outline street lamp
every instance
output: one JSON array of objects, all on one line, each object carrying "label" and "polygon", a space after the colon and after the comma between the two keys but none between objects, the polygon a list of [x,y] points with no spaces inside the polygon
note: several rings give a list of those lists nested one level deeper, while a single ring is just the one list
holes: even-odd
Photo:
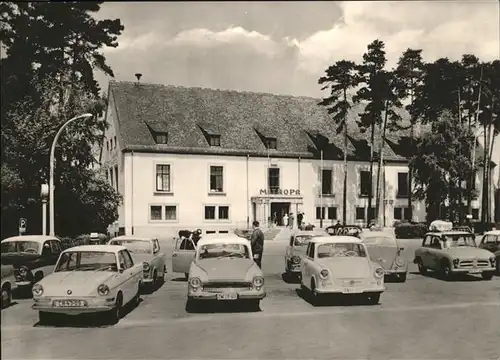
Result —
[{"label": "street lamp", "polygon": [[58,140],[62,132],[66,127],[68,125],[74,121],[85,118],[89,118],[93,116],[93,115],[89,113],[85,113],[74,117],[64,123],[60,128],[56,134],[51,147],[50,158],[49,192],[50,190],[49,199],[49,212],[50,224],[49,235],[51,236],[55,236],[54,221],[54,201],[55,203],[54,194],[54,176],[55,148]]},{"label": "street lamp", "polygon": [[[479,136],[484,135],[484,131],[476,134],[475,134],[474,138],[472,154],[471,167],[473,172],[472,177],[472,185],[474,189],[475,187],[476,179],[476,175],[474,170],[475,166],[476,154],[476,149],[477,143]],[[469,208],[468,210],[469,214],[472,214],[472,203],[473,202],[469,201]]]}]

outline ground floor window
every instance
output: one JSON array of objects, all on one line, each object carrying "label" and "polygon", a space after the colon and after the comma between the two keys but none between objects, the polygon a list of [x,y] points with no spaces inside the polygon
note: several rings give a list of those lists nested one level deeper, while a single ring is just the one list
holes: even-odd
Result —
[{"label": "ground floor window", "polygon": [[479,218],[479,208],[473,208],[472,211],[472,215],[473,219],[478,220]]},{"label": "ground floor window", "polygon": [[365,220],[365,207],[356,207],[355,211],[356,213],[356,220]]},{"label": "ground floor window", "polygon": [[316,207],[316,220],[324,219],[325,217],[325,208],[323,207],[324,208],[318,207]]},{"label": "ground floor window", "polygon": [[393,211],[394,219],[397,220],[402,220],[404,219],[409,220],[409,218],[410,212],[408,207],[395,207]]},{"label": "ground floor window", "polygon": [[208,205],[204,207],[205,216],[205,220],[229,220],[229,206],[223,205]]},{"label": "ground floor window", "polygon": [[336,220],[337,218],[337,207],[333,206],[325,207],[321,208],[322,207],[316,207],[316,220],[325,219],[325,214],[329,220]]},{"label": "ground floor window", "polygon": [[149,217],[151,221],[173,220],[177,220],[177,205],[150,205],[150,217]]}]

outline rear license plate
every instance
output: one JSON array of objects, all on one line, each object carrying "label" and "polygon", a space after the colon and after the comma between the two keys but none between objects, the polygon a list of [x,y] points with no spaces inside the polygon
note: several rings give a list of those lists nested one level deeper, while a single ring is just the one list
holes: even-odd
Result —
[{"label": "rear license plate", "polygon": [[471,269],[473,270],[469,270],[469,273],[473,273],[474,274],[483,272],[479,269]]},{"label": "rear license plate", "polygon": [[348,288],[344,288],[342,292],[345,294],[360,293],[364,292],[360,288],[346,287]]},{"label": "rear license plate", "polygon": [[55,300],[53,304],[55,308],[56,307],[83,307],[87,306],[87,305],[86,301],[82,300]]},{"label": "rear license plate", "polygon": [[237,294],[235,293],[219,293],[221,294],[217,294],[217,300],[237,300]]}]

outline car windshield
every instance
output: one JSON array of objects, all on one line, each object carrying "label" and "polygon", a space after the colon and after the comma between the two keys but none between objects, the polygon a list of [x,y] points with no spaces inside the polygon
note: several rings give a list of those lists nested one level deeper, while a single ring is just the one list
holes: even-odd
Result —
[{"label": "car windshield", "polygon": [[152,249],[151,242],[149,241],[144,240],[128,239],[120,239],[118,240],[113,240],[108,244],[113,245],[120,245],[125,247],[132,253],[145,253],[150,254],[152,253]]},{"label": "car windshield", "polygon": [[310,239],[315,238],[313,237],[318,237],[321,235],[311,235],[307,234],[309,235],[297,235],[295,238],[294,242],[294,246],[305,246],[309,243]]},{"label": "car windshield", "polygon": [[250,258],[248,246],[241,244],[234,244],[223,243],[219,244],[210,244],[204,245],[199,248],[199,259],[218,258]]},{"label": "car windshield", "polygon": [[444,248],[461,247],[476,247],[475,239],[474,235],[463,235],[459,234],[461,235],[448,235],[444,236]]},{"label": "car windshield", "polygon": [[347,243],[333,243],[331,244],[322,244],[318,246],[317,255],[318,258],[347,257],[366,257],[366,253],[365,249],[361,244]]},{"label": "car windshield", "polygon": [[10,241],[6,242],[1,242],[1,253],[19,253],[17,252],[27,253],[38,254],[40,250],[40,243],[33,241]]},{"label": "car windshield", "polygon": [[61,256],[54,271],[56,272],[69,271],[118,271],[117,263],[115,254],[111,252],[99,252],[81,251],[79,252],[64,252]]},{"label": "car windshield", "polygon": [[389,236],[385,236],[381,235],[379,236],[368,236],[363,239],[363,240],[366,245],[387,246],[397,246],[396,241],[395,239]]}]

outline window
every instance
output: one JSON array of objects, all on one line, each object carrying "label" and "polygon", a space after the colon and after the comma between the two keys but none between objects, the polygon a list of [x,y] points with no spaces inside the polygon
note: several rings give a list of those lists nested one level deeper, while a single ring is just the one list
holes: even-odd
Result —
[{"label": "window", "polygon": [[116,136],[114,136],[114,147],[116,148],[117,147],[117,143]]},{"label": "window", "polygon": [[177,220],[177,206],[175,205],[166,205],[165,208],[165,220]]},{"label": "window", "polygon": [[162,220],[162,206],[157,205],[154,205],[150,206],[150,220],[156,221],[158,220]]},{"label": "window", "polygon": [[166,133],[162,133],[158,132],[157,134],[156,132],[154,136],[156,144],[167,144],[168,140],[168,134]]},{"label": "window", "polygon": [[159,242],[157,239],[154,239],[153,242],[153,252],[154,254],[160,251],[160,247]]},{"label": "window", "polygon": [[432,236],[428,235],[424,238],[422,245],[424,247],[430,247],[431,241],[431,237]]},{"label": "window", "polygon": [[279,190],[280,184],[280,169],[278,168],[268,168],[268,182],[269,192],[271,193],[275,193]]},{"label": "window", "polygon": [[277,149],[277,139],[275,138],[266,138],[266,148],[269,149]]},{"label": "window", "polygon": [[397,220],[402,220],[403,218],[403,208],[399,207],[395,207],[394,210],[394,219]]},{"label": "window", "polygon": [[123,250],[123,255],[125,262],[126,268],[130,268],[133,267],[134,263],[132,258],[128,250]]},{"label": "window", "polygon": [[333,220],[337,219],[337,207],[328,207],[328,218],[329,220]]},{"label": "window", "polygon": [[217,232],[213,230],[214,231],[211,230],[210,231],[206,231],[206,234],[214,234]]},{"label": "window", "polygon": [[112,151],[113,147],[113,139],[110,139],[110,148]]},{"label": "window", "polygon": [[479,209],[477,208],[473,208],[472,211],[472,215],[473,219],[477,220],[478,218],[479,220]]},{"label": "window", "polygon": [[157,166],[156,164],[156,191],[159,191],[170,192],[171,187],[170,186],[170,165],[162,165],[158,164]]},{"label": "window", "polygon": [[118,254],[118,259],[120,267],[120,268],[124,270],[127,269],[127,264],[125,263],[125,259],[123,253],[123,251],[120,251]]},{"label": "window", "polygon": [[369,196],[371,185],[370,172],[368,171],[361,171],[360,174],[360,195],[363,196]]},{"label": "window", "polygon": [[106,141],[106,150],[109,151],[109,143],[110,142]]},{"label": "window", "polygon": [[400,197],[408,197],[408,173],[406,172],[399,172],[398,175],[398,183],[397,196]]},{"label": "window", "polygon": [[117,191],[119,187],[118,188],[119,181],[118,183],[119,178],[118,167],[117,165],[115,168],[115,184]]},{"label": "window", "polygon": [[316,220],[325,219],[325,208],[320,207],[316,207]]},{"label": "window", "polygon": [[365,220],[365,208],[363,207],[356,207],[356,220]]},{"label": "window", "polygon": [[220,234],[226,234],[230,232],[226,230],[224,231],[219,231]]},{"label": "window", "polygon": [[314,254],[315,244],[313,243],[309,243],[307,251],[307,256],[311,258],[314,258]]},{"label": "window", "polygon": [[205,220],[215,220],[215,206],[205,206]]},{"label": "window", "polygon": [[218,219],[222,219],[227,220],[229,219],[229,207],[227,206],[219,206],[218,209]]},{"label": "window", "polygon": [[108,171],[110,171],[110,183],[113,188],[114,186],[114,181],[113,170],[112,168]]},{"label": "window", "polygon": [[500,245],[500,236],[498,235],[486,235],[484,238],[483,243],[486,244],[495,244],[499,243]]},{"label": "window", "polygon": [[209,142],[210,146],[221,146],[221,141],[220,143],[221,137],[218,135],[213,135],[209,137]]},{"label": "window", "polygon": [[210,192],[223,192],[223,167],[221,166],[210,166]]},{"label": "window", "polygon": [[322,194],[325,195],[331,195],[332,193],[332,170],[330,169],[323,169],[322,172]]},{"label": "window", "polygon": [[373,207],[371,207],[368,212],[368,213],[370,220],[376,219],[374,218],[376,217],[375,214],[376,216],[375,212],[375,208]]}]

